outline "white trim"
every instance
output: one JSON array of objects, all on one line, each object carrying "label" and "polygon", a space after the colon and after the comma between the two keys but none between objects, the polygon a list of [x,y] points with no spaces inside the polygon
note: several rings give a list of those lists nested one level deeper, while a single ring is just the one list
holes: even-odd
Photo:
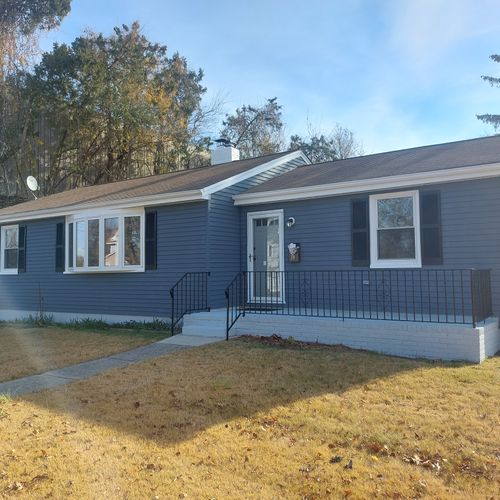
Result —
[{"label": "white trim", "polygon": [[200,189],[158,194],[131,198],[129,200],[123,199],[101,202],[84,202],[66,207],[35,210],[18,214],[10,214],[4,217],[0,217],[0,223],[4,223],[60,217],[76,215],[83,211],[116,209],[117,210],[139,207],[148,207],[197,201],[208,201],[212,194],[240,182],[271,169],[281,164],[301,158],[309,165],[310,161],[304,153],[299,150],[282,156],[272,161],[266,162],[246,171]]},{"label": "white trim", "polygon": [[[253,248],[254,250],[253,219],[271,217],[278,217],[279,254],[280,260],[279,271],[283,272],[285,268],[284,237],[284,210],[280,209],[270,211],[248,212],[247,215],[247,253],[246,257],[247,261],[247,269],[250,273],[254,271]],[[255,300],[259,301],[265,298],[254,297],[253,291],[252,280],[249,280],[248,286],[249,288],[249,300]],[[284,290],[284,277],[281,281],[280,299],[276,302],[281,303],[285,303]]]},{"label": "white trim", "polygon": [[433,184],[455,182],[495,177],[500,177],[500,162],[491,164],[454,168],[410,174],[406,174],[359,180],[275,190],[266,192],[244,193],[233,196],[234,202],[236,206],[269,203],[280,201],[288,201],[310,199],[373,191]]},{"label": "white trim", "polygon": [[[19,225],[8,225],[6,226],[1,226],[0,230],[1,232],[0,241],[1,239],[0,250],[0,274],[5,275],[18,275],[19,259]],[[16,249],[18,253],[18,259],[16,268],[10,268],[6,269],[4,268],[5,246],[6,239],[5,232],[10,229],[17,229],[17,245]]]},{"label": "white trim", "polygon": [[251,169],[206,187],[201,190],[204,197],[208,197],[212,194],[216,192],[248,179],[265,172],[279,165],[298,159],[302,159],[307,164],[311,163],[305,154],[301,150],[297,150],[286,155],[284,155],[274,160],[259,165]]},{"label": "white trim", "polygon": [[[420,222],[419,193],[418,189],[411,191],[395,192],[372,195],[369,198],[370,237],[370,268],[421,268]],[[400,197],[412,197],[413,201],[413,226],[415,233],[415,259],[379,259],[378,254],[378,240],[377,235],[378,229],[378,214],[377,201],[381,199],[397,198]]]}]

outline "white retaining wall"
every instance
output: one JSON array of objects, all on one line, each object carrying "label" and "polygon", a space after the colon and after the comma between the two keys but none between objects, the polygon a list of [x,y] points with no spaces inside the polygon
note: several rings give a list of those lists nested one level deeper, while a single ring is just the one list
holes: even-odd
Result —
[{"label": "white retaining wall", "polygon": [[248,314],[239,319],[231,332],[232,336],[245,334],[269,336],[276,333],[284,338],[292,337],[298,340],[328,344],[342,344],[349,347],[370,350],[382,353],[407,357],[449,360],[461,360],[479,363],[489,356],[493,356],[500,348],[500,335],[497,318],[490,318],[486,323],[475,328],[467,325],[442,324],[375,320],[360,320],[350,319],[342,320],[327,318],[301,317],[258,314]]}]

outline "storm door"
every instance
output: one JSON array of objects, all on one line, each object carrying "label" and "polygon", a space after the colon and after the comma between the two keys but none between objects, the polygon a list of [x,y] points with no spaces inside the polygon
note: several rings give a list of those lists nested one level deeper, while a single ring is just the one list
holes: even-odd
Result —
[{"label": "storm door", "polygon": [[283,262],[283,211],[275,211],[271,212],[248,213],[248,260],[249,282],[249,297],[252,302],[279,303],[283,302],[283,287],[284,283]]}]

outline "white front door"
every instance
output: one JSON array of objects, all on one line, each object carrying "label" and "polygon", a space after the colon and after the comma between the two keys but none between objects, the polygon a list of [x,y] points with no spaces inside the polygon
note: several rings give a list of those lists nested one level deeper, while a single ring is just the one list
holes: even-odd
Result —
[{"label": "white front door", "polygon": [[249,272],[249,297],[251,301],[283,303],[284,264],[283,219],[283,210],[247,213],[247,240],[248,244],[247,251],[247,268]]}]

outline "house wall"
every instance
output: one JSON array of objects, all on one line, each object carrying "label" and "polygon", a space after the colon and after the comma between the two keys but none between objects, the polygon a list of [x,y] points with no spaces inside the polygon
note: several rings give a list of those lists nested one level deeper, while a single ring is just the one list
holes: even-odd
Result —
[{"label": "house wall", "polygon": [[[428,191],[438,189],[441,193],[441,207],[444,262],[442,266],[433,266],[428,269],[492,268],[492,280],[493,305],[496,316],[500,313],[500,178],[426,186],[420,189]],[[240,213],[242,270],[246,270],[246,255],[247,251],[246,220],[248,212],[279,209],[284,209],[284,220],[292,216],[296,219],[296,223],[292,228],[284,227],[284,242],[285,246],[292,242],[301,244],[301,263],[294,263],[285,262],[285,270],[312,270],[351,269],[351,200],[354,196],[340,196],[311,200],[284,202],[243,207]]]},{"label": "house wall", "polygon": [[303,159],[295,159],[214,194],[209,201],[157,207],[157,269],[136,273],[110,273],[64,274],[55,272],[55,250],[56,224],[65,219],[56,218],[27,222],[27,272],[16,275],[0,275],[0,319],[15,319],[35,315],[42,309],[45,314],[52,314],[57,321],[66,321],[76,318],[102,318],[108,321],[149,320],[156,318],[168,319],[171,314],[170,288],[187,272],[210,271],[209,288],[209,306],[213,308],[225,306],[224,289],[241,267],[240,254],[240,209],[234,206],[232,196],[303,164]]},{"label": "house wall", "polygon": [[166,318],[170,316],[170,305],[169,288],[187,271],[207,271],[207,201],[157,207],[157,269],[139,273],[64,274],[55,272],[55,250],[56,224],[63,219],[50,219],[28,222],[27,227],[27,272],[16,275],[0,275],[0,318],[11,319],[37,313],[40,308],[40,296],[43,300],[43,312],[53,315],[59,320],[68,320],[74,317],[102,317],[109,320],[125,320],[134,317],[138,319]]},{"label": "house wall", "polygon": [[240,235],[243,226],[240,217],[240,209],[234,205],[233,196],[241,193],[255,186],[304,164],[304,160],[300,158],[276,167],[242,182],[213,194],[209,203],[209,217],[208,222],[209,226],[208,237],[209,261],[208,266],[211,272],[209,283],[210,294],[210,307],[216,308],[225,306],[224,290],[242,267],[242,255]]}]

